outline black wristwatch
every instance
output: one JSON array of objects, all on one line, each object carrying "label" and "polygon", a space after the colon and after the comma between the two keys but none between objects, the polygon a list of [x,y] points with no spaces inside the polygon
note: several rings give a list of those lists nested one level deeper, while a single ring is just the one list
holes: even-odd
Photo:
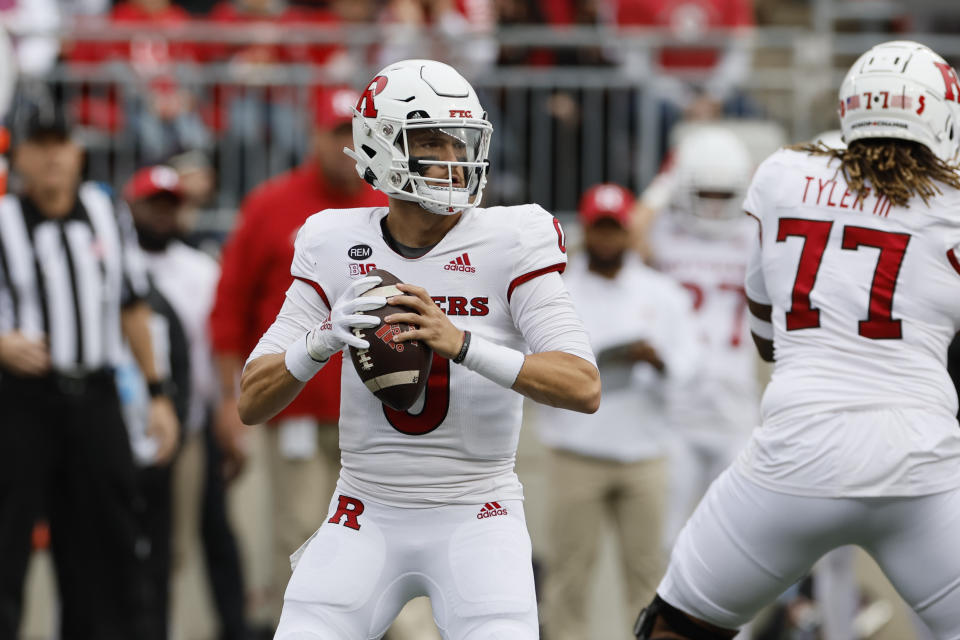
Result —
[{"label": "black wristwatch", "polygon": [[147,383],[148,393],[151,398],[164,397],[172,397],[173,391],[174,391],[172,382],[168,379],[159,380]]}]

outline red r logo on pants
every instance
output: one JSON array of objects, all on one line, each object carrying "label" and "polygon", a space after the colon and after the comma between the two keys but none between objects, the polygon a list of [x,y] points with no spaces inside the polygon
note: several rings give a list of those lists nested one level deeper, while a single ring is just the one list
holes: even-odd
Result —
[{"label": "red r logo on pants", "polygon": [[334,524],[340,524],[341,518],[346,517],[342,525],[358,531],[361,526],[358,521],[358,516],[362,514],[364,510],[364,505],[360,500],[342,495],[338,496],[338,505],[337,510],[328,522]]}]

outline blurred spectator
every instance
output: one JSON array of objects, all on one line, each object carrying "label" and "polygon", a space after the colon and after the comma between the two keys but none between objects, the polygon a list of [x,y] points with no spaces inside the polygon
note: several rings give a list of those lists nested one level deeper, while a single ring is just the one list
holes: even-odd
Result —
[{"label": "blurred spectator", "polygon": [[[548,173],[554,177],[556,199],[544,204],[557,210],[575,210],[580,196],[577,185],[583,184],[582,163],[569,161],[571,157],[579,156],[594,133],[584,134],[584,121],[603,122],[593,113],[583,114],[582,104],[588,100],[608,114],[615,102],[627,108],[633,89],[560,86],[544,91],[538,90],[530,92],[531,119],[547,122],[550,139],[542,142],[550,145],[551,153],[540,161],[550,165]],[[596,27],[601,18],[601,5],[595,0],[496,0],[498,26],[532,26],[548,24],[560,33],[565,29],[576,26]],[[565,46],[561,44],[553,47],[501,46],[498,55],[499,65],[605,67],[612,63],[602,48],[594,46]],[[507,131],[507,139],[526,140],[530,130],[542,127],[507,117],[505,122],[500,122],[507,114],[498,112],[498,105],[512,103],[524,88],[511,86],[500,89],[488,108],[495,127]],[[490,192],[508,202],[517,201],[524,187],[515,176],[499,174]],[[617,131],[617,138],[608,144],[612,163],[625,166],[621,175],[629,175],[631,158],[622,127]],[[504,149],[505,164],[515,166],[521,163],[525,154],[537,152],[514,143]]]},{"label": "blurred spectator", "polygon": [[107,14],[112,6],[111,0],[57,0],[65,18],[70,18],[100,16]]},{"label": "blurred spectator", "polygon": [[216,123],[224,131],[227,148],[224,157],[231,168],[224,167],[224,175],[241,175],[239,187],[241,193],[270,176],[288,168],[303,156],[308,136],[302,107],[309,102],[306,86],[295,87],[290,65],[323,65],[336,50],[333,45],[299,43],[284,32],[285,27],[336,24],[336,15],[324,11],[290,7],[282,0],[223,0],[214,7],[209,18],[226,32],[237,27],[254,30],[260,36],[252,43],[209,45],[205,56],[210,60],[226,62],[229,82],[218,88],[217,113],[225,109],[226,119]]},{"label": "blurred spectator", "polygon": [[[354,162],[342,153],[342,147],[352,147],[352,114],[359,95],[350,89],[331,89],[318,94],[311,157],[305,164],[258,187],[243,203],[236,228],[224,247],[221,278],[211,319],[212,336],[221,387],[221,400],[216,429],[228,460],[237,471],[246,460],[245,427],[239,419],[236,406],[238,379],[246,356],[273,321],[292,279],[290,272],[296,233],[308,216],[325,209],[386,205],[386,197],[370,188],[356,174]],[[280,614],[283,592],[291,571],[288,557],[320,526],[339,471],[338,435],[340,356],[310,381],[306,389],[278,416],[269,429],[269,457],[273,514],[271,518],[274,535],[273,580],[271,607],[275,622]]]},{"label": "blurred spectator", "polygon": [[[730,130],[718,125],[708,124],[689,128],[677,148],[670,168],[666,207],[660,208],[655,200],[664,196],[644,193],[644,200],[659,211],[648,234],[652,265],[681,283],[688,290],[696,318],[696,337],[703,356],[695,374],[686,384],[673,386],[667,396],[671,427],[672,485],[666,549],[671,547],[673,540],[712,481],[732,462],[759,420],[758,362],[747,321],[744,284],[749,249],[758,231],[756,221],[743,214],[742,201],[754,168],[747,148]],[[661,183],[668,178],[662,174],[658,179]]]},{"label": "blurred spectator", "polygon": [[[658,94],[692,117],[712,117],[720,114],[726,101],[733,98],[749,72],[751,63],[749,36],[754,20],[751,0],[618,0],[615,18],[619,27],[653,27],[663,30],[669,39],[669,43],[651,51],[630,50],[625,60],[625,71],[638,78],[651,74],[658,76]],[[700,78],[689,82],[674,74],[692,74],[698,74]],[[711,38],[717,38],[717,44],[711,43]]]},{"label": "blurred spectator", "polygon": [[141,163],[156,163],[183,149],[206,148],[212,144],[211,135],[201,116],[197,93],[193,88],[192,65],[200,60],[202,48],[194,43],[167,37],[164,31],[186,24],[191,18],[186,11],[169,0],[125,0],[115,5],[108,18],[112,24],[124,27],[142,27],[130,40],[73,42],[68,49],[68,59],[75,63],[126,63],[115,67],[109,79],[122,87],[121,95],[111,86],[91,83],[90,93],[82,97],[76,106],[84,122],[115,133],[125,126],[137,142]]},{"label": "blurred spectator", "polygon": [[22,75],[39,78],[45,78],[52,69],[60,53],[60,43],[58,31],[61,27],[61,11],[56,0],[6,0],[0,3],[0,28],[5,28],[14,39],[17,65]]},{"label": "blurred spectator", "polygon": [[207,155],[199,149],[182,153],[170,158],[169,164],[177,173],[184,197],[183,207],[180,218],[182,232],[189,235],[197,225],[197,218],[205,208],[211,205],[216,189],[216,174]]},{"label": "blurred spectator", "polygon": [[[220,271],[215,260],[179,240],[182,230],[180,216],[186,196],[174,168],[163,166],[152,166],[139,170],[126,185],[123,195],[129,204],[140,245],[144,251],[150,287],[148,299],[155,318],[152,323],[158,369],[168,373],[173,385],[170,391],[185,433],[174,466],[154,466],[147,455],[139,474],[143,491],[148,503],[147,523],[151,542],[151,573],[154,581],[162,638],[168,638],[169,600],[172,566],[183,566],[172,562],[173,544],[182,554],[187,540],[201,535],[223,640],[245,640],[247,633],[244,616],[244,591],[237,544],[227,520],[224,483],[211,423],[218,396],[209,337],[208,320]],[[146,419],[135,400],[127,403],[129,424],[137,434],[136,424]],[[127,375],[127,394],[132,398],[145,397],[145,384],[137,395],[137,382]],[[174,474],[185,480],[175,485],[188,488],[187,495],[173,495]],[[134,437],[135,450],[144,450],[147,444]]]},{"label": "blurred spectator", "polygon": [[398,60],[423,58],[443,61],[456,67],[460,72],[468,77],[489,69],[496,60],[497,47],[492,35],[495,14],[492,0],[388,0],[380,16],[380,23],[383,28],[384,42],[379,54],[379,66],[384,66]]},{"label": "blurred spectator", "polygon": [[177,4],[193,15],[201,18],[207,16],[217,2],[219,0],[176,0]]},{"label": "blurred spectator", "polygon": [[[514,27],[544,24],[545,20],[538,0],[495,0],[494,4],[496,19],[497,27]],[[554,59],[553,52],[547,49],[499,44],[497,64],[501,66],[511,65],[538,66],[544,66],[553,63]]]},{"label": "blurred spectator", "polygon": [[338,17],[340,21],[346,24],[357,25],[372,23],[376,16],[379,0],[329,0],[327,4],[330,10]]},{"label": "blurred spectator", "polygon": [[661,103],[661,156],[666,150],[667,136],[674,124],[682,118],[703,120],[716,118],[723,114],[742,116],[756,111],[740,89],[750,71],[752,59],[751,36],[754,20],[752,0],[618,0],[613,20],[620,27],[645,27],[659,29],[669,40],[660,48],[627,47],[620,51],[623,70],[632,77],[645,80],[652,77],[650,86]]},{"label": "blurred spectator", "polygon": [[[363,77],[367,75],[367,68],[376,66],[375,48],[367,43],[349,40],[330,56],[326,63],[326,69],[334,82],[348,84],[359,75]],[[344,29],[370,28],[375,24],[380,0],[330,0],[328,7]]]},{"label": "blurred spectator", "polygon": [[665,393],[668,385],[681,382],[691,375],[698,362],[689,300],[682,288],[671,279],[648,268],[629,249],[630,237],[627,229],[633,197],[626,189],[614,184],[595,185],[582,198],[579,213],[584,232],[585,255],[572,260],[563,279],[591,338],[603,386],[603,403],[593,416],[538,406],[538,431],[548,448],[549,528],[553,537],[547,566],[543,620],[549,640],[581,640],[600,636],[587,625],[589,589],[601,538],[597,526],[612,524],[625,577],[628,608],[634,608],[652,597],[663,570],[662,534],[667,486]]}]

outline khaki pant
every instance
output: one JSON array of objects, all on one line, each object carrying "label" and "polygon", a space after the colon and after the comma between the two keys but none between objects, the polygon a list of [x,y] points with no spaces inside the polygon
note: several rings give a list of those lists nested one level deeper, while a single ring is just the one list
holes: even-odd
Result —
[{"label": "khaki pant", "polygon": [[666,462],[662,458],[626,463],[587,457],[559,450],[551,450],[548,455],[549,521],[552,543],[547,565],[542,622],[551,640],[583,640],[596,637],[587,627],[588,592],[605,522],[613,527],[626,581],[626,599],[630,611],[638,611],[652,599],[664,568],[661,543],[667,487]]},{"label": "khaki pant", "polygon": [[270,492],[273,509],[272,529],[273,537],[273,573],[270,591],[271,617],[275,624],[279,619],[283,603],[283,595],[291,574],[289,556],[321,526],[340,471],[340,456],[337,425],[326,423],[318,425],[315,451],[307,449],[293,456],[282,440],[285,425],[281,422],[269,427],[267,433]]}]

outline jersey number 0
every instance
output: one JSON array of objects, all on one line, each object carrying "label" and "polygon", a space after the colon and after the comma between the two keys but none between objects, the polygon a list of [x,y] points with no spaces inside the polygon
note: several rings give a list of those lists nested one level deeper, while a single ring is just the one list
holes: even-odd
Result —
[{"label": "jersey number 0", "polygon": [[[889,232],[858,226],[847,226],[843,228],[841,248],[845,250],[857,250],[862,246],[880,249],[873,277],[870,292],[867,319],[859,321],[858,334],[871,339],[902,339],[901,320],[892,318],[892,305],[897,279],[910,238],[910,234]],[[810,294],[815,284],[825,248],[833,225],[833,221],[818,221],[799,218],[781,218],[778,223],[777,242],[785,242],[788,237],[802,237],[804,241],[792,293],[792,302],[790,310],[786,312],[786,327],[788,331],[820,327],[820,311],[811,305]]]},{"label": "jersey number 0", "polygon": [[449,375],[450,371],[450,361],[440,356],[434,352],[425,392],[424,404],[420,412],[414,414],[407,411],[398,411],[383,404],[383,409],[385,416],[389,422],[397,431],[409,435],[423,435],[436,429],[445,419],[449,409],[450,393]]}]

